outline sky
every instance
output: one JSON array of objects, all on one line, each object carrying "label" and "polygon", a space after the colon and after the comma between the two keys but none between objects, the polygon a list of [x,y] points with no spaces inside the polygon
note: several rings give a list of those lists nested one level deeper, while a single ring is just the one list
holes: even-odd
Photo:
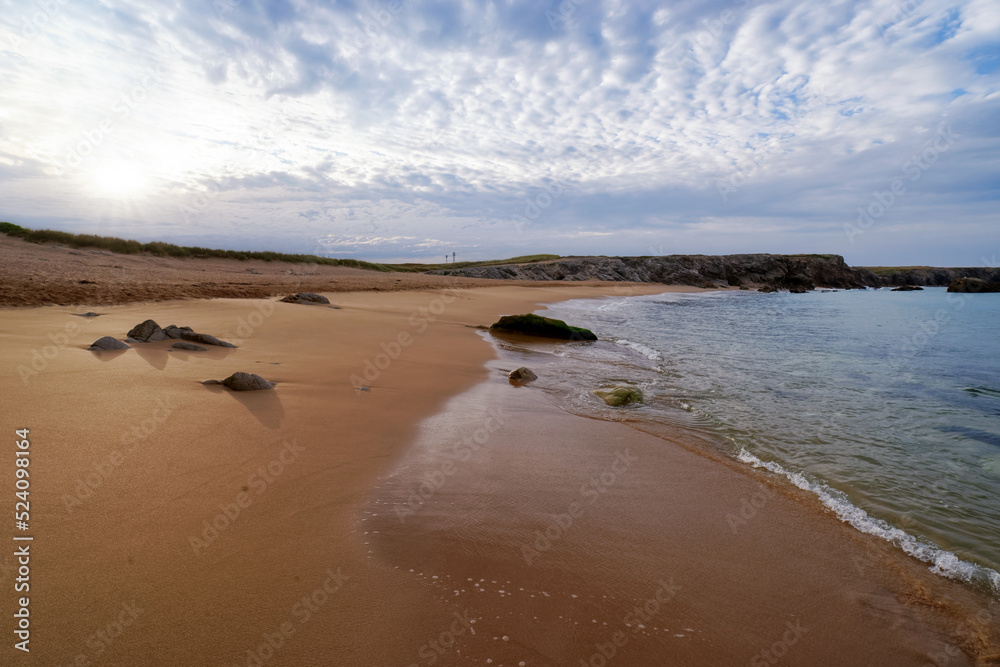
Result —
[{"label": "sky", "polygon": [[393,0],[308,2],[287,0],[0,0],[0,219],[25,226],[210,247],[298,252],[379,261],[475,260],[537,253],[623,255],[770,253],[838,253],[853,265],[997,266],[1000,243],[1000,6],[995,0],[762,1],[619,2],[596,0]]}]

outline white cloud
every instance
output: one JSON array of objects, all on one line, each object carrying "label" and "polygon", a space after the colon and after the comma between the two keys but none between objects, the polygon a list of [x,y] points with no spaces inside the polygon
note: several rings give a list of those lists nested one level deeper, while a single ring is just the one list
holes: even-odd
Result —
[{"label": "white cloud", "polygon": [[[283,243],[307,252],[323,238],[370,239],[343,246],[352,252],[400,246],[417,255],[446,243],[500,256],[530,243],[554,245],[608,234],[591,251],[645,254],[635,243],[650,226],[666,235],[692,224],[723,234],[753,225],[779,252],[791,236],[807,250],[842,252],[859,264],[893,251],[892,234],[867,234],[862,245],[846,245],[841,227],[943,123],[954,127],[958,141],[890,213],[901,225],[931,223],[919,202],[934,198],[936,215],[955,224],[979,225],[967,203],[997,198],[997,68],[984,67],[1000,33],[1000,10],[987,0],[853,3],[721,2],[663,7],[658,3],[584,3],[566,20],[550,26],[544,2],[404,2],[395,14],[376,2],[359,11],[274,0],[242,0],[219,12],[210,3],[109,1],[68,4],[30,39],[14,43],[30,5],[0,16],[8,36],[0,36],[0,147],[4,217],[27,224],[47,220],[126,235],[266,244],[280,224]],[[105,207],[89,173],[108,161],[137,165],[154,188],[132,207]],[[558,180],[562,193],[525,228],[510,223],[539,190]],[[931,262],[950,234],[940,225],[919,228],[928,240],[922,257],[898,258],[905,263]],[[729,244],[706,234],[701,251],[715,252]],[[720,198],[720,182],[741,185]],[[981,230],[996,244],[995,226]],[[949,241],[953,257],[964,249]]]}]

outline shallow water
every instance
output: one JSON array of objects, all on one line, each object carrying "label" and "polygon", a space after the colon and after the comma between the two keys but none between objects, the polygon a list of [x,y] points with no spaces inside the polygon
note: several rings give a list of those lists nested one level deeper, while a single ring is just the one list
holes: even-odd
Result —
[{"label": "shallow water", "polygon": [[[943,287],[900,294],[882,290],[766,294],[734,291],[575,301],[553,304],[545,314],[594,330],[601,341],[568,345],[506,344],[508,354],[531,361],[554,401],[573,411],[613,419],[628,419],[641,428],[655,431],[658,424],[687,426],[706,435],[705,444],[753,466],[767,468],[815,494],[843,520],[865,532],[882,537],[929,564],[934,571],[1000,595],[1000,335],[1000,295],[948,295]],[[594,386],[630,382],[646,391],[647,405],[624,410],[607,408],[591,393]]]}]

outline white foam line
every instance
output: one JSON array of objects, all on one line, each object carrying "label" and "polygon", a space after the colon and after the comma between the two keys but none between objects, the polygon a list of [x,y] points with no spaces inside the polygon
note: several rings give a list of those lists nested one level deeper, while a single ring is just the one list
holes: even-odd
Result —
[{"label": "white foam line", "polygon": [[930,570],[936,574],[970,583],[986,583],[994,597],[1000,597],[1000,573],[990,568],[962,560],[954,554],[891,525],[885,521],[871,516],[864,510],[851,503],[843,494],[821,483],[811,482],[801,473],[789,471],[776,462],[764,461],[742,447],[737,457],[741,461],[758,468],[764,468],[776,474],[784,476],[799,488],[813,493],[843,521],[847,522],[861,532],[882,538],[898,547],[908,554],[923,562],[931,564]]},{"label": "white foam line", "polygon": [[658,361],[663,359],[658,352],[647,346],[624,338],[615,339],[615,343],[629,348],[641,354],[652,361]]}]

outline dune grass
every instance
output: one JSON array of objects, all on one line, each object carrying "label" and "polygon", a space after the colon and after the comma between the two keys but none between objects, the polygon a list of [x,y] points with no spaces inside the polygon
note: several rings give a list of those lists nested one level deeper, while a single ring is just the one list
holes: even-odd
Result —
[{"label": "dune grass", "polygon": [[353,259],[338,259],[306,254],[290,254],[267,251],[245,251],[214,249],[178,245],[156,241],[147,243],[115,237],[73,233],[51,230],[33,230],[8,222],[0,222],[0,232],[30,242],[39,244],[52,243],[74,248],[94,248],[120,254],[148,254],[156,256],[182,258],[216,258],[246,261],[255,260],[352,267],[383,272],[421,272],[444,269],[536,262],[558,258],[558,255],[530,255],[501,260],[431,264],[410,263],[400,264],[382,264]]},{"label": "dune grass", "polygon": [[560,258],[562,256],[550,254],[538,254],[536,255],[528,255],[499,260],[491,260],[427,264],[421,263],[388,264],[398,271],[425,271],[455,269],[465,268],[469,267],[532,263]]},{"label": "dune grass", "polygon": [[143,254],[180,258],[216,258],[242,260],[279,261],[293,263],[310,263],[357,268],[386,272],[393,270],[384,265],[352,259],[336,259],[304,254],[289,254],[266,251],[244,251],[213,249],[178,245],[156,241],[147,243],[115,237],[79,234],[50,230],[32,230],[7,222],[0,222],[0,232],[38,244],[53,243],[75,248],[95,248],[121,254]]}]

